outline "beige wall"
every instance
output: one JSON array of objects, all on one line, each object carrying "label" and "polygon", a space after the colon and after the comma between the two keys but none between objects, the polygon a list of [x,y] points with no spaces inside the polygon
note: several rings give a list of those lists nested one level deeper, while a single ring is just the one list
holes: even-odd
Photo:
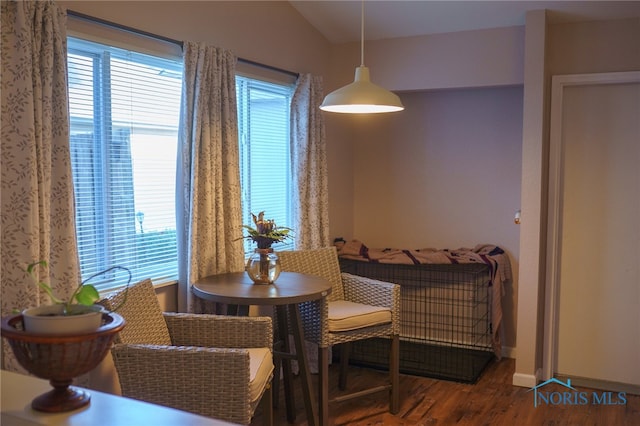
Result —
[{"label": "beige wall", "polygon": [[640,18],[619,20],[590,22],[567,24],[556,24],[548,26],[548,36],[547,59],[549,75],[640,70]]},{"label": "beige wall", "polygon": [[180,41],[200,41],[231,50],[239,57],[296,72],[310,72],[321,75],[325,74],[330,52],[330,45],[319,32],[309,25],[305,19],[287,2],[279,1],[124,1],[58,1],[59,4],[68,9]]},{"label": "beige wall", "polygon": [[[365,64],[370,67],[372,82],[391,90],[411,92],[416,91],[522,85],[523,27],[507,27],[494,29],[372,41],[365,43]],[[331,203],[330,210],[330,223],[334,235],[349,237],[354,231],[356,212],[343,204],[353,196],[353,188],[344,184],[356,177],[353,167],[333,167],[329,162]],[[347,43],[332,47],[329,76],[325,80],[325,91],[331,91],[353,80],[355,67],[360,63],[360,43]],[[355,158],[354,147],[354,130],[358,120],[326,114],[328,145],[335,158]],[[334,131],[336,121],[341,125],[339,131]],[[379,116],[373,121],[385,120]],[[334,196],[340,204],[335,206]]]},{"label": "beige wall", "polygon": [[519,277],[517,301],[517,346],[516,369],[513,379],[513,383],[521,386],[532,387],[536,385],[536,373],[541,353],[540,336],[544,295],[540,293],[540,277],[544,275],[544,255],[542,249],[545,225],[544,215],[546,199],[546,186],[543,178],[546,160],[545,146],[546,132],[545,105],[545,71],[546,11],[527,12],[526,19],[523,113],[522,170],[521,204],[522,208],[521,220]]},{"label": "beige wall", "polygon": [[512,251],[517,248],[519,238],[513,215],[520,206],[522,107],[522,87],[512,87],[404,93],[401,97],[406,108],[403,113],[358,118],[354,165],[354,208],[356,218],[354,236],[375,247],[471,247],[478,243],[496,243]]},{"label": "beige wall", "polygon": [[[394,91],[407,91],[472,87],[486,87],[522,84],[523,27],[506,27],[500,28],[371,41],[365,43],[364,63],[370,68],[372,82]],[[347,43],[332,47],[330,78],[327,82],[327,89],[332,90],[352,81],[355,69],[360,63],[360,43]]]},{"label": "beige wall", "polygon": [[[391,90],[411,92],[416,91],[518,85],[522,85],[523,27],[507,27],[494,29],[372,41],[365,43],[365,63],[370,69],[372,82]],[[353,117],[325,114],[327,126],[327,140],[329,152],[330,221],[332,235],[348,238],[354,235],[354,230],[360,220],[355,211],[351,200],[355,199],[353,182],[356,176],[354,165],[358,155],[354,150],[354,144],[357,121]],[[347,43],[332,47],[329,74],[325,79],[325,90],[329,92],[353,81],[355,68],[360,64],[360,43]],[[374,121],[385,119],[379,116]]]}]

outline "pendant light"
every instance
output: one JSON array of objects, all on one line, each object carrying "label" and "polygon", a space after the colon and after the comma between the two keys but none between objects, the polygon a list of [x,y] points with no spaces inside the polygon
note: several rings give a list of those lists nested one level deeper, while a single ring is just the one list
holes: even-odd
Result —
[{"label": "pendant light", "polygon": [[339,113],[381,113],[402,111],[404,107],[399,97],[395,94],[370,82],[369,70],[364,64],[364,0],[361,7],[361,65],[356,68],[354,82],[330,93],[325,97],[323,102],[320,106],[320,110]]}]

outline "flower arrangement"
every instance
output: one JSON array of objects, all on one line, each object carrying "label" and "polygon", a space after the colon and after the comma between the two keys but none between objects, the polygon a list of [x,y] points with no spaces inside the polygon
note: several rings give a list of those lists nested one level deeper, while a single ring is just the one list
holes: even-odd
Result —
[{"label": "flower arrangement", "polygon": [[255,227],[255,228],[249,225],[243,225],[243,228],[248,230],[248,235],[241,238],[251,239],[256,243],[259,249],[269,249],[273,243],[281,242],[291,237],[290,233],[292,229],[285,227],[280,227],[276,225],[274,220],[268,220],[264,219],[264,211],[257,215],[251,213]]}]

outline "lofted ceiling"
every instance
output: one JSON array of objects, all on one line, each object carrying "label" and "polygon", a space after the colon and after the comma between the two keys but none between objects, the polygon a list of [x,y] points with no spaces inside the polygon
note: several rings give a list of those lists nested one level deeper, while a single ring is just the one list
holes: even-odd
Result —
[{"label": "lofted ceiling", "polygon": [[[460,1],[456,0],[440,1],[369,0],[364,3],[365,29],[365,40],[372,40],[481,29],[524,25],[526,10],[548,9],[548,20],[552,23],[630,18],[640,18],[640,1],[481,1]],[[333,44],[360,41],[361,1],[303,1],[289,1],[297,11]]]}]

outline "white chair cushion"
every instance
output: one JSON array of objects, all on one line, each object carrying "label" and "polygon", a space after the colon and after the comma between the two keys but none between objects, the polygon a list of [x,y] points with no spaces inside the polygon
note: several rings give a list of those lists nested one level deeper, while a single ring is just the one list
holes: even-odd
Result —
[{"label": "white chair cushion", "polygon": [[368,305],[342,300],[328,302],[329,318],[329,332],[337,332],[348,331],[391,322],[391,312],[389,308]]},{"label": "white chair cushion", "polygon": [[249,348],[248,350],[250,358],[250,397],[252,402],[257,401],[270,378],[274,369],[272,354],[268,348]]}]

